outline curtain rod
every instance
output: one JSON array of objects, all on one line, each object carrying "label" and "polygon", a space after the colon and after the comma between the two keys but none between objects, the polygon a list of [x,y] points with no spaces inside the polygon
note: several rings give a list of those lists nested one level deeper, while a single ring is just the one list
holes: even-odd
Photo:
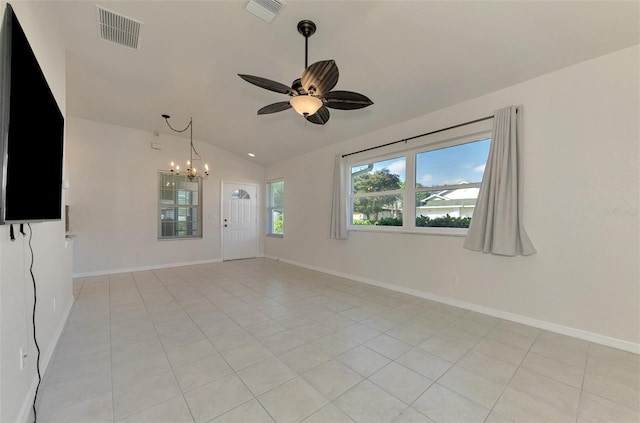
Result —
[{"label": "curtain rod", "polygon": [[468,125],[491,119],[495,116],[491,115],[462,123],[444,128],[403,139],[391,142],[373,147],[368,148],[354,152],[342,155],[342,158],[360,153],[369,151],[380,148],[399,143],[434,134],[449,130]]}]

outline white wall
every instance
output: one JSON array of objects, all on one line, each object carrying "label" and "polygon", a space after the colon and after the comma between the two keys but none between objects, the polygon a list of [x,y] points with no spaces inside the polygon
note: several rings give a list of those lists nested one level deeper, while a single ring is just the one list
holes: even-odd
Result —
[{"label": "white wall", "polygon": [[[158,191],[157,172],[162,169],[167,170],[172,160],[184,168],[189,154],[189,139],[160,135],[157,140],[153,133],[70,117],[68,129],[68,176],[71,185],[68,193],[70,209],[70,230],[75,236],[73,271],[75,275],[99,274],[196,262],[217,261],[221,259],[220,190],[222,181],[257,183],[261,194],[264,178],[264,167],[234,155],[194,138],[194,146],[204,161],[208,162],[212,174],[203,184],[203,239],[158,241]],[[160,142],[162,150],[151,149],[151,142]],[[172,126],[182,128],[189,122],[176,122]],[[261,212],[259,234],[264,233]],[[262,236],[258,250],[262,255]],[[159,125],[165,125],[164,121],[158,116]],[[265,204],[260,194],[259,205]]]},{"label": "white wall", "polygon": [[[9,241],[9,225],[2,225],[0,229],[0,422],[25,421],[29,413],[37,380],[36,371],[37,352],[32,338],[31,313],[33,302],[32,280],[29,271],[31,256],[28,245],[28,239],[18,233],[19,225],[14,225],[16,242]],[[65,244],[64,222],[31,223],[33,233],[32,244],[35,259],[33,269],[37,285],[36,333],[41,353],[41,373],[45,371],[73,302],[71,270],[71,247]],[[45,6],[28,2],[13,2],[12,5],[63,113],[65,112],[65,53],[59,30],[51,22]],[[19,351],[22,347],[27,355],[24,370],[19,370]],[[6,1],[0,3],[0,11],[4,15]],[[31,168],[25,163],[27,171],[37,171]],[[55,297],[57,309],[52,308]],[[37,186],[33,193],[37,196]],[[35,115],[34,124],[38,123]],[[25,231],[29,234],[25,224]]]},{"label": "white wall", "polygon": [[[525,82],[497,92],[394,126],[267,167],[266,178],[285,177],[285,234],[282,239],[268,238],[265,242],[265,255],[370,282],[391,284],[397,289],[446,298],[455,303],[528,322],[627,349],[640,351],[639,228],[639,47],[635,46]],[[489,115],[502,106],[524,105],[524,223],[538,252],[535,256],[508,258],[481,254],[462,249],[464,238],[386,233],[352,232],[346,241],[328,239],[334,154],[347,153]],[[616,215],[612,208],[625,213]]]}]

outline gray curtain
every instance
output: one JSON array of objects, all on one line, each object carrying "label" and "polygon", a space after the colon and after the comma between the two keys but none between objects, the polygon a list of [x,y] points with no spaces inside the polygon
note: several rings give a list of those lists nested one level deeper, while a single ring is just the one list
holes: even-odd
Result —
[{"label": "gray curtain", "polygon": [[531,255],[537,253],[522,224],[522,176],[519,167],[521,163],[522,126],[522,107],[510,106],[496,111],[494,117],[491,147],[476,205],[464,245],[465,249],[504,256]]},{"label": "gray curtain", "polygon": [[330,234],[330,239],[348,239],[348,234],[347,225],[348,211],[345,188],[347,175],[346,164],[346,160],[341,155],[337,155],[335,159],[333,190],[333,196],[331,213]]}]

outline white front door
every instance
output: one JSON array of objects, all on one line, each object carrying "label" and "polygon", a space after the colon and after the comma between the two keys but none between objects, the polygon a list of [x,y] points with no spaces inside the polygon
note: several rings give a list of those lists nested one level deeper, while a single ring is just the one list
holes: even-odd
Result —
[{"label": "white front door", "polygon": [[222,202],[223,260],[231,260],[256,257],[258,240],[257,237],[257,185],[250,184],[223,182],[222,193],[223,197]]}]

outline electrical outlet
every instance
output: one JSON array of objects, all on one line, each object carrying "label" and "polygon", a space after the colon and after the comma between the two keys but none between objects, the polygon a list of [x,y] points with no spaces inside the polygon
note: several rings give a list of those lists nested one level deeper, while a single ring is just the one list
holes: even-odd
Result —
[{"label": "electrical outlet", "polygon": [[458,283],[458,277],[456,276],[454,276],[452,280],[452,283],[455,285],[459,284]]}]

